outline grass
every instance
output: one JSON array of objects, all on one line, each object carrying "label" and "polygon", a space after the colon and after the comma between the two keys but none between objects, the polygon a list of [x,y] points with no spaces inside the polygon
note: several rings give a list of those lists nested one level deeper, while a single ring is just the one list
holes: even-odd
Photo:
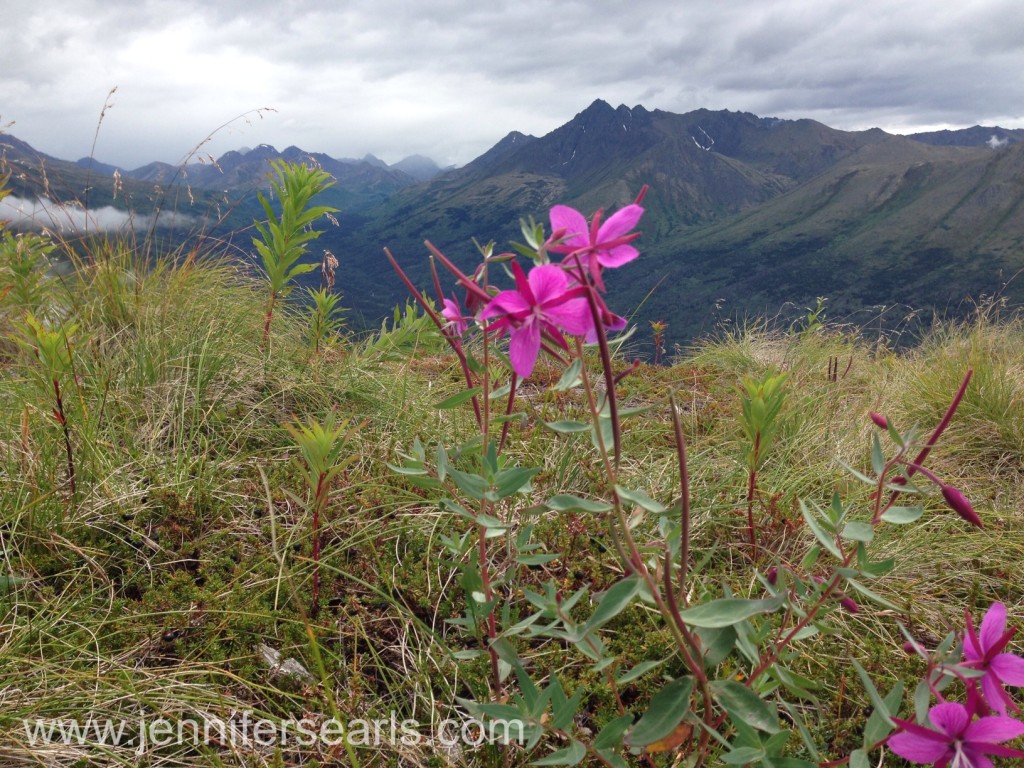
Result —
[{"label": "grass", "polygon": [[[72,316],[80,324],[65,396],[78,477],[77,494],[68,494],[64,443],[28,354],[5,341],[0,355],[0,764],[65,765],[275,766],[308,764],[481,765],[497,761],[486,749],[448,749],[437,743],[332,749],[314,743],[277,750],[251,745],[30,744],[21,721],[222,718],[247,710],[273,718],[388,718],[390,711],[432,726],[456,712],[456,697],[485,693],[488,671],[479,660],[458,660],[465,643],[445,622],[463,612],[458,565],[440,544],[469,527],[387,466],[416,439],[457,444],[473,432],[469,413],[432,407],[460,389],[460,372],[436,338],[410,315],[371,340],[344,339],[312,360],[299,311],[285,306],[274,315],[269,356],[261,350],[267,290],[226,263],[192,258],[142,266],[131,249],[110,242],[69,274],[44,281],[34,299],[51,316]],[[802,671],[822,683],[815,734],[825,754],[839,757],[855,746],[868,698],[847,666],[822,659],[856,657],[886,690],[897,677],[921,673],[901,649],[897,618],[926,643],[960,624],[965,606],[978,613],[997,598],[1017,617],[1024,599],[1019,563],[1024,553],[1024,323],[987,309],[970,322],[937,326],[913,349],[898,354],[827,325],[789,334],[754,327],[704,341],[664,367],[642,365],[621,387],[624,406],[652,406],[625,422],[622,480],[667,503],[678,496],[671,422],[663,403],[676,389],[690,451],[695,560],[702,585],[730,584],[738,594],[757,594],[745,563],[746,487],[739,386],[744,376],[785,369],[787,394],[775,440],[760,472],[754,508],[760,544],[781,562],[799,560],[811,541],[798,512],[799,497],[826,503],[835,489],[866,510],[869,496],[836,462],[866,469],[874,410],[901,427],[935,425],[967,368],[975,369],[973,385],[929,466],[965,491],[987,524],[984,530],[969,529],[933,494],[918,525],[880,531],[880,548],[899,564],[877,588],[902,610],[843,615],[844,634],[801,649]],[[523,384],[522,419],[513,427],[508,452],[525,466],[540,466],[533,497],[597,492],[589,447],[545,430],[539,422],[578,417],[584,405],[574,392],[553,394],[532,381]],[[332,417],[363,424],[345,446],[356,458],[338,475],[322,521],[321,611],[314,621],[308,611],[313,574],[310,508],[286,423]],[[622,571],[593,522],[579,515],[519,511],[516,524],[534,523],[536,538],[559,557],[536,574],[520,572],[517,587],[555,576],[566,590],[607,588]],[[528,651],[535,670],[553,670],[587,690],[587,727],[611,697],[601,677],[550,641]],[[637,611],[611,627],[610,643],[630,663],[657,657],[670,644],[650,618]],[[285,675],[264,661],[263,645],[300,664],[300,674]],[[25,311],[12,291],[0,300],[4,322]],[[640,683],[626,687],[627,702],[641,701],[648,690]],[[557,378],[559,371],[541,367],[534,379]],[[828,375],[833,357],[842,361],[835,381]],[[522,596],[510,592],[507,602],[522,611]]]}]

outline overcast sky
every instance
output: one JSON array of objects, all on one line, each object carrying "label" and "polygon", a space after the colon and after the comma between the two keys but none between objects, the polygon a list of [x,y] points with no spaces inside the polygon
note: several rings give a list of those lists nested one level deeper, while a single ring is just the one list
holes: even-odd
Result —
[{"label": "overcast sky", "polygon": [[99,130],[94,156],[132,169],[154,159],[177,164],[213,133],[200,151],[217,156],[230,149],[267,143],[282,149],[292,145],[342,158],[372,153],[391,163],[416,152],[444,165],[467,163],[514,130],[541,136],[566,122],[596,99],[682,113],[700,107],[748,111],[762,116],[809,117],[843,130],[878,126],[895,133],[979,124],[1024,127],[1024,40],[1020,34],[1021,0],[583,0],[332,0],[0,0],[0,126],[46,154],[72,160],[89,154],[108,92],[117,86]]}]

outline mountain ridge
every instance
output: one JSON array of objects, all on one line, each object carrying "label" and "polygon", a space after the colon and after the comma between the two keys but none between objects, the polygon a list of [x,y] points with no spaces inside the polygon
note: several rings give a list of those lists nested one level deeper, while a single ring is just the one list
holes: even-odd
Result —
[{"label": "mountain ridge", "polygon": [[[1008,277],[1024,266],[1024,131],[977,126],[959,131],[900,136],[877,129],[842,131],[808,119],[791,120],[723,110],[698,109],[682,114],[609,104],[599,99],[543,137],[512,131],[467,165],[422,177],[374,159],[340,160],[288,146],[282,153],[269,145],[226,153],[214,163],[186,166],[183,180],[196,188],[247,194],[234,223],[259,214],[252,193],[266,183],[266,164],[274,158],[318,163],[339,180],[324,202],[342,208],[341,227],[326,230],[320,243],[342,259],[342,289],[354,318],[374,326],[405,296],[397,280],[389,280],[381,248],[387,245],[422,287],[430,284],[423,240],[429,239],[467,269],[479,258],[472,243],[496,239],[501,247],[519,236],[518,219],[531,214],[542,221],[553,203],[569,204],[589,215],[598,208],[610,210],[632,201],[641,186],[650,185],[640,243],[644,259],[607,279],[623,313],[637,312],[637,320],[667,319],[677,338],[687,341],[707,329],[712,307],[724,305],[736,315],[771,315],[783,304],[812,305],[816,296],[830,296],[833,309],[850,318],[875,306],[909,305],[924,308],[954,306],[968,296],[1003,291],[1016,302],[1024,295]],[[137,182],[164,183],[171,166],[152,164],[136,170]],[[76,168],[97,175],[111,167],[80,160]],[[26,149],[8,141],[12,155]]]}]

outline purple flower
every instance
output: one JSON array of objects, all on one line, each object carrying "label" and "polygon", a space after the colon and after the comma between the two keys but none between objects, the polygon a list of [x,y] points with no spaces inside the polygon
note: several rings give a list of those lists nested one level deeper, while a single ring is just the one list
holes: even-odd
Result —
[{"label": "purple flower", "polygon": [[1003,688],[1003,684],[1014,686],[1024,686],[1024,658],[1003,651],[1015,633],[1014,629],[1006,630],[1007,611],[1002,602],[995,602],[990,606],[981,623],[980,632],[976,632],[971,617],[967,613],[966,632],[964,639],[964,653],[965,665],[986,673],[980,679],[982,692],[988,705],[1004,716],[1009,708],[1016,712],[1018,708]]},{"label": "purple flower", "polygon": [[1024,757],[1024,752],[999,745],[1024,733],[1024,724],[1005,716],[990,716],[971,721],[975,713],[973,709],[958,703],[947,702],[936,705],[929,710],[929,717],[934,729],[911,722],[892,718],[903,730],[889,738],[888,743],[893,752],[914,763],[933,765],[937,768],[994,768],[988,755]]},{"label": "purple flower", "polygon": [[885,416],[879,413],[873,411],[868,414],[875,425],[882,429],[888,429],[888,424],[887,420]]},{"label": "purple flower", "polygon": [[562,267],[552,264],[533,267],[527,277],[517,262],[512,262],[517,288],[502,292],[493,297],[480,316],[483,320],[497,318],[488,328],[502,332],[508,330],[510,336],[509,355],[513,369],[519,377],[526,378],[531,374],[540,350],[542,331],[546,331],[557,341],[566,347],[560,331],[579,336],[586,336],[592,332],[593,321],[587,300],[581,296],[587,289],[571,286],[569,277]]},{"label": "purple flower", "polygon": [[446,298],[443,301],[442,316],[447,320],[446,327],[454,331],[456,335],[460,336],[464,335],[468,327],[468,318],[462,315],[460,308],[455,300]]},{"label": "purple flower", "polygon": [[639,253],[630,243],[638,237],[639,233],[629,232],[635,227],[643,213],[643,208],[635,203],[623,207],[602,224],[602,211],[595,212],[590,225],[579,211],[564,205],[556,205],[550,209],[550,221],[554,233],[563,232],[561,244],[550,246],[549,251],[568,255],[564,262],[571,267],[582,265],[590,274],[599,290],[605,290],[599,273],[603,267],[613,268],[621,266],[637,258]]}]

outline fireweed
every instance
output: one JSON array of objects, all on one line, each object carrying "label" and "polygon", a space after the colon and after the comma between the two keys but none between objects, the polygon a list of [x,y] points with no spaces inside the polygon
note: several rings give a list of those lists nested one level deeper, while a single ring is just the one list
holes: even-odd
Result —
[{"label": "fireweed", "polygon": [[[614,371],[611,333],[626,325],[605,303],[604,270],[625,266],[639,257],[634,230],[642,215],[643,190],[637,199],[605,220],[600,210],[589,219],[565,205],[550,209],[551,234],[532,220],[523,223],[524,244],[515,244],[515,252],[495,254],[493,245],[481,248],[482,262],[470,276],[427,241],[435,301],[428,300],[386,248],[387,259],[458,360],[466,388],[438,404],[439,409],[471,407],[477,429],[461,446],[425,445],[419,438],[390,468],[470,526],[464,535],[442,538],[447,555],[456,563],[466,598],[463,616],[449,622],[465,636],[458,660],[485,659],[489,688],[459,702],[475,717],[522,721],[527,751],[553,746],[536,764],[626,766],[626,753],[654,766],[655,754],[677,751],[690,768],[711,763],[787,768],[846,765],[867,768],[871,751],[889,749],[918,762],[961,768],[989,767],[988,755],[1019,754],[1003,744],[1024,729],[1005,713],[1012,705],[1002,686],[1024,684],[1024,662],[1006,652],[1005,610],[993,605],[978,634],[970,623],[962,646],[952,634],[932,655],[910,640],[928,667],[914,694],[915,720],[899,720],[903,684],[882,695],[861,667],[853,662],[875,709],[864,728],[863,747],[830,761],[811,739],[804,702],[814,701],[816,682],[798,673],[796,642],[840,630],[828,619],[835,610],[859,611],[865,602],[900,611],[866,584],[890,572],[896,563],[870,557],[876,527],[914,523],[925,513],[922,504],[902,501],[925,492],[914,482],[920,476],[938,484],[944,499],[965,521],[982,524],[966,497],[924,466],[930,452],[953,418],[972,375],[968,372],[941,421],[923,443],[914,429],[901,433],[880,413],[870,417],[893,445],[887,452],[877,431],[873,436],[870,474],[846,468],[872,489],[871,509],[860,511],[835,494],[828,505],[800,500],[803,521],[814,542],[795,564],[767,550],[751,560],[753,595],[745,598],[702,578],[691,546],[690,493],[685,441],[673,392],[664,397],[677,447],[679,497],[666,504],[620,482],[621,418],[616,387],[634,368]],[[534,500],[531,482],[541,468],[518,466],[505,450],[511,424],[526,417],[515,412],[518,384],[533,373],[542,354],[564,369],[552,391],[581,393],[589,420],[546,422],[552,432],[590,438],[603,496],[589,498],[563,493]],[[624,575],[587,607],[587,587],[568,594],[554,578],[537,586],[537,568],[559,558],[535,541],[529,515],[538,511],[592,519],[591,528],[605,528]],[[589,713],[601,727],[584,733],[577,718],[585,690],[567,691],[557,673],[537,674],[523,654],[541,642],[574,651],[604,678],[613,698],[609,711]],[[669,656],[629,666],[610,649],[604,633],[613,620],[637,605],[654,612],[671,643]],[[633,712],[626,708],[621,687],[643,678],[656,692]],[[755,446],[769,424],[749,407],[745,423]],[[967,704],[944,701],[941,690],[962,679]],[[653,523],[659,539],[638,540],[645,521]],[[444,291],[437,264],[451,276],[457,292]],[[513,288],[500,289],[491,282],[497,274],[512,280]],[[768,397],[751,383],[748,400]],[[964,662],[949,661],[963,649]]]}]

